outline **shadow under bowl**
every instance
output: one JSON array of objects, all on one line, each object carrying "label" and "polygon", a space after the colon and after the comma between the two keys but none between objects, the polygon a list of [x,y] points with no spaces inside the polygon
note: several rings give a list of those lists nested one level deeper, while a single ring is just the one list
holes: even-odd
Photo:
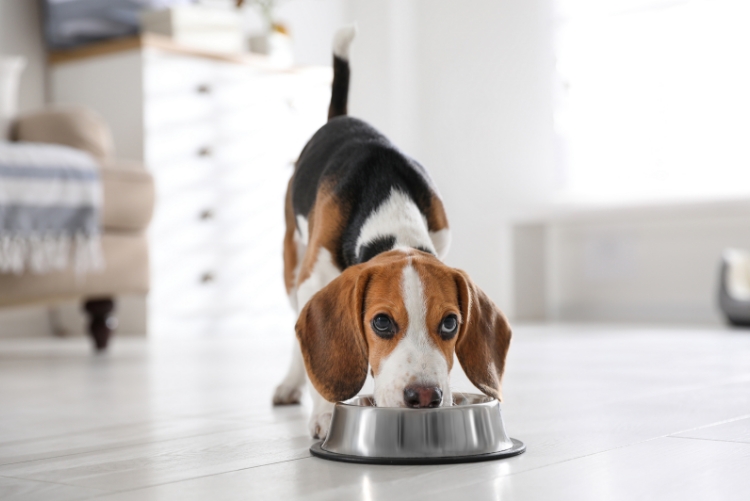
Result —
[{"label": "shadow under bowl", "polygon": [[310,449],[313,455],[327,459],[347,462],[381,464],[439,464],[484,461],[519,455],[525,451],[525,444],[506,435],[499,402],[485,395],[464,393],[454,393],[454,406],[420,409],[375,407],[372,395],[362,395],[335,405],[328,435],[325,441],[314,444]]}]

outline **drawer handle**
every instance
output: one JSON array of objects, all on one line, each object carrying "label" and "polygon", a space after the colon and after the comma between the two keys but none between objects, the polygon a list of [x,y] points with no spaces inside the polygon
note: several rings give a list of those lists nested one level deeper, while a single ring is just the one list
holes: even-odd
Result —
[{"label": "drawer handle", "polygon": [[201,94],[210,94],[212,90],[211,86],[208,84],[202,84],[197,87],[197,92]]},{"label": "drawer handle", "polygon": [[204,210],[200,212],[199,219],[205,221],[214,219],[215,215],[214,211],[211,209],[204,209]]},{"label": "drawer handle", "polygon": [[198,150],[198,155],[201,157],[207,157],[211,156],[213,152],[210,146],[204,146]]},{"label": "drawer handle", "polygon": [[215,275],[211,272],[204,272],[200,277],[200,282],[203,284],[207,284],[212,283],[215,279]]}]

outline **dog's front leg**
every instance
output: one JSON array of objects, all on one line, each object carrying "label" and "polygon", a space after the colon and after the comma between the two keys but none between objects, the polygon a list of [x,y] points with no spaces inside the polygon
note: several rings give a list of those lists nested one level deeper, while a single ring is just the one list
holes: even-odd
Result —
[{"label": "dog's front leg", "polygon": [[277,386],[273,398],[273,405],[291,405],[300,403],[301,393],[306,380],[306,372],[299,344],[295,337],[294,341],[292,357],[288,371],[281,383]]},{"label": "dog's front leg", "polygon": [[333,412],[334,404],[328,401],[320,395],[311,383],[309,385],[311,398],[313,403],[313,408],[309,423],[309,429],[310,433],[313,438],[325,439],[329,430]]}]

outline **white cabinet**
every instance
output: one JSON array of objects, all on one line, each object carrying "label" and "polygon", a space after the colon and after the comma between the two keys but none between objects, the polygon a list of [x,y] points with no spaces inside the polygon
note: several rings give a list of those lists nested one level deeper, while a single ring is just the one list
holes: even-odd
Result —
[{"label": "white cabinet", "polygon": [[52,64],[52,94],[54,102],[87,104],[100,112],[112,127],[119,156],[141,158],[156,177],[157,206],[150,230],[152,285],[149,301],[149,324],[151,333],[261,330],[280,323],[289,327],[292,315],[283,286],[282,253],[284,192],[295,160],[307,140],[326,120],[331,78],[330,68],[311,68],[276,71],[257,65],[226,61],[142,45],[127,51],[69,60]]}]

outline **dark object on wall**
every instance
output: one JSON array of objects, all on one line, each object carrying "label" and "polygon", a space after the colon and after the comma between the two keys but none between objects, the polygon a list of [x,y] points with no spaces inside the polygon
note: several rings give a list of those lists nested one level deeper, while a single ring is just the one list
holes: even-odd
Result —
[{"label": "dark object on wall", "polygon": [[719,282],[719,306],[729,324],[736,326],[750,327],[750,252],[733,249],[727,249],[723,254]]},{"label": "dark object on wall", "polygon": [[140,32],[139,11],[145,8],[164,8],[170,5],[191,3],[191,0],[44,0],[44,30],[48,49],[62,49],[75,47],[96,41],[132,35]]}]

